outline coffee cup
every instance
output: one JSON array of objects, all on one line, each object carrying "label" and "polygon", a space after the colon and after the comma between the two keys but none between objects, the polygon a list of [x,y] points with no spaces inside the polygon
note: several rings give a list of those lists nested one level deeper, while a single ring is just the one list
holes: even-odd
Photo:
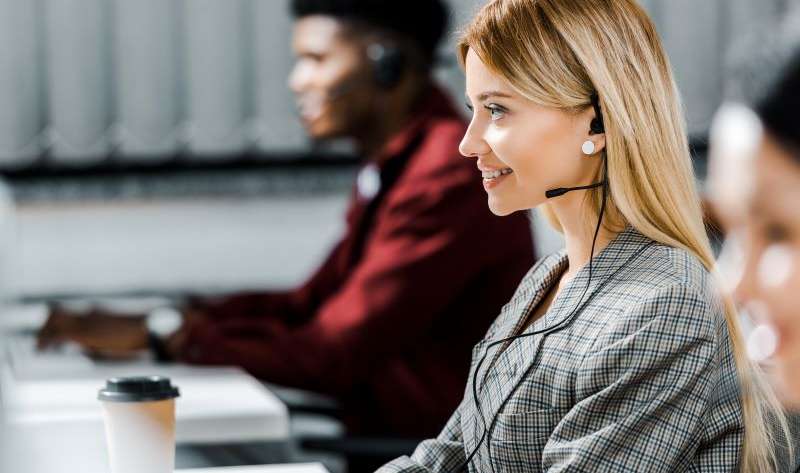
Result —
[{"label": "coffee cup", "polygon": [[110,378],[97,395],[103,406],[108,454],[112,473],[173,473],[175,454],[175,400],[179,395],[178,389],[172,385],[170,379],[156,376],[144,377]]}]

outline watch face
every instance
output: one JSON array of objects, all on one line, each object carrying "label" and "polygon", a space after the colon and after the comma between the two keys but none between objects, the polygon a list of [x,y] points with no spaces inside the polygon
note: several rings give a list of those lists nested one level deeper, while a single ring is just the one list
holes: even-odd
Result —
[{"label": "watch face", "polygon": [[151,311],[147,318],[147,327],[150,332],[158,336],[163,337],[170,335],[179,329],[182,323],[182,316],[180,312],[174,308],[170,307],[163,307]]},{"label": "watch face", "polygon": [[357,179],[357,187],[360,197],[366,200],[370,200],[376,196],[380,190],[381,184],[380,174],[376,165],[372,164],[367,164],[360,172]]}]

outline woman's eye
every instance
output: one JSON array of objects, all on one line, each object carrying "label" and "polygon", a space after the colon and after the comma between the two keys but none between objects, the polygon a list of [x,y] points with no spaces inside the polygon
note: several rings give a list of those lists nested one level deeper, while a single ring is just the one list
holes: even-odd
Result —
[{"label": "woman's eye", "polygon": [[496,121],[501,119],[505,116],[506,110],[500,106],[494,105],[488,105],[484,107],[489,111],[491,120]]}]

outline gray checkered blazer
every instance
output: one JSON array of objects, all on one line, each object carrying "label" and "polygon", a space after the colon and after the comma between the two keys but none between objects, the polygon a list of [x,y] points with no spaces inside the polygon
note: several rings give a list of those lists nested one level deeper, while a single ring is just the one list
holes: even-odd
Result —
[{"label": "gray checkered blazer", "polygon": [[[456,472],[488,428],[489,435],[467,468],[471,472],[728,472],[737,471],[743,435],[743,421],[734,362],[723,312],[711,286],[709,272],[688,252],[656,243],[629,227],[593,260],[593,276],[580,309],[574,311],[589,280],[588,266],[582,269],[553,302],[548,312],[525,331],[529,333],[558,326],[564,329],[489,347],[489,343],[518,333],[527,316],[568,266],[565,251],[543,259],[532,268],[487,334],[473,349],[471,374],[463,400],[438,438],[422,442],[411,457],[401,457],[379,469],[379,473],[402,472]],[[488,356],[476,376],[473,370],[488,346]],[[477,380],[478,405],[472,389],[473,375]]]}]

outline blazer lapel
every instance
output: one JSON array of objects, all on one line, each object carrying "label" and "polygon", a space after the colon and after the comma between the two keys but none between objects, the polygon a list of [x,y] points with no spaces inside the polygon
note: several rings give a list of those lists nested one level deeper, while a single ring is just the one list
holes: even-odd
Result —
[{"label": "blazer lapel", "polygon": [[[566,263],[565,251],[542,258],[532,273],[525,278],[511,300],[502,309],[490,333],[476,345],[473,354],[473,365],[468,380],[465,394],[470,410],[474,409],[475,416],[462,416],[461,425],[465,447],[469,450],[474,449],[483,431],[479,410],[483,412],[487,428],[491,419],[490,413],[497,408],[490,399],[496,397],[496,393],[487,394],[482,392],[484,386],[493,386],[498,372],[492,367],[503,346],[499,345],[486,349],[494,341],[506,338],[519,329],[521,315],[543,298],[551,284],[561,273]],[[477,383],[478,396],[480,400],[480,407],[473,396],[473,383]],[[486,355],[480,369],[476,372],[477,364]]]},{"label": "blazer lapel", "polygon": [[[589,264],[582,268],[557,296],[546,313],[521,333],[528,334],[545,331],[566,323],[580,313],[597,290],[623,267],[630,258],[652,241],[629,226],[592,260],[592,277],[589,279]],[[542,344],[546,338],[547,332],[503,343],[491,348],[477,379],[481,388],[478,395],[481,400],[481,409],[486,419],[487,427],[505,401],[536,361]],[[502,312],[502,326],[491,339],[499,340],[519,334],[530,312],[539,302],[567,268],[568,263],[566,253],[562,251],[548,258],[529,280],[530,290],[521,292]]]},{"label": "blazer lapel", "polygon": [[497,328],[491,336],[491,341],[504,339],[518,332],[524,322],[524,316],[544,298],[552,284],[556,282],[567,266],[566,252],[562,250],[543,259],[536,270],[524,280],[512,300],[503,307],[497,323]]}]

